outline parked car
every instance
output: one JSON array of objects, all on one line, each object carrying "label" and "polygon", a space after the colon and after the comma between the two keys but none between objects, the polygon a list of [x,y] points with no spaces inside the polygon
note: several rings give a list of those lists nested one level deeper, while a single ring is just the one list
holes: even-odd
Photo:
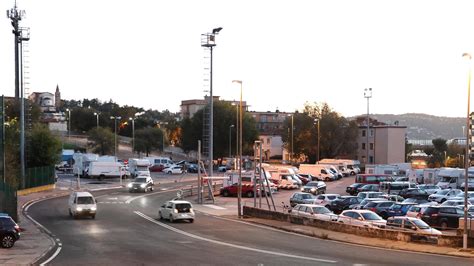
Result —
[{"label": "parked car", "polygon": [[395,182],[407,182],[409,181],[409,177],[403,176],[397,176],[399,177],[395,177]]},{"label": "parked car", "polygon": [[163,169],[163,172],[167,174],[182,174],[184,172],[182,166],[173,166]]},{"label": "parked car", "polygon": [[336,200],[331,201],[329,205],[329,209],[331,210],[335,213],[340,213],[344,210],[349,209],[349,206],[359,204],[362,200],[356,196],[341,196],[341,197],[334,199]]},{"label": "parked car", "polygon": [[[432,204],[427,204],[413,205],[409,208],[406,214],[407,217],[420,218],[422,218],[421,217],[426,209],[431,206],[435,206],[438,204],[434,202],[429,202]],[[436,205],[433,205],[434,204]]]},{"label": "parked car", "polygon": [[337,219],[337,215],[336,215],[324,206],[311,204],[298,204],[290,211],[291,215],[302,217],[318,219],[318,220],[331,221],[336,221]]},{"label": "parked car", "polygon": [[309,182],[312,181],[309,177],[300,175],[301,174],[296,174],[296,175],[301,181],[303,185],[305,185]]},{"label": "parked car", "polygon": [[153,179],[149,176],[139,176],[137,177],[127,185],[129,192],[144,191],[142,192],[153,191],[154,189],[154,183]]},{"label": "parked car", "polygon": [[301,189],[302,192],[310,193],[314,195],[319,194],[325,193],[326,189],[326,184],[322,181],[310,181],[312,182],[308,182],[305,186],[304,185]]},{"label": "parked car", "polygon": [[320,194],[322,195],[318,195],[313,199],[309,201],[313,204],[324,206],[327,208],[329,208],[330,202],[334,201],[336,199],[341,196],[338,194]]},{"label": "parked car", "polygon": [[165,167],[161,164],[156,164],[151,166],[150,165],[149,170],[151,172],[162,172]]},{"label": "parked car", "polygon": [[427,199],[413,198],[408,198],[403,201],[402,202],[402,203],[406,203],[421,204],[427,204],[431,201],[425,200]]},{"label": "parked car", "polygon": [[295,192],[290,198],[290,206],[293,207],[297,205],[298,204],[302,204],[311,203],[308,201],[314,199],[314,198],[313,194],[309,193],[301,192]]},{"label": "parked car", "polygon": [[443,234],[439,231],[431,227],[422,220],[417,218],[411,217],[401,216],[392,217],[388,218],[386,224],[387,228],[411,232],[416,232],[417,234],[438,236]]},{"label": "parked car", "polygon": [[401,216],[405,216],[409,208],[413,205],[419,205],[416,203],[405,203],[401,202],[403,203],[394,203],[387,211],[387,217]]},{"label": "parked car", "polygon": [[351,195],[357,195],[358,191],[357,189],[367,184],[363,183],[354,183],[352,184],[346,188],[346,192]]},{"label": "parked car", "polygon": [[309,181],[307,182],[316,181],[322,181],[324,180],[319,180],[318,177],[314,176],[310,174],[303,174],[299,173],[298,175],[303,178],[307,179]]},{"label": "parked car", "polygon": [[[463,203],[460,205],[464,205],[464,199],[464,195],[461,197],[452,197],[447,200],[448,201],[453,200],[458,201],[462,201]],[[468,201],[468,205],[474,205],[474,198],[472,197],[468,197],[467,200]]]},{"label": "parked car", "polygon": [[387,199],[388,200],[396,202],[403,202],[405,199],[402,197],[398,195],[382,195],[382,197]]},{"label": "parked car", "polygon": [[363,199],[359,198],[360,202],[359,204],[350,205],[349,208],[350,209],[363,209],[364,206],[370,202],[374,201],[378,201],[385,200],[384,198],[367,198]]},{"label": "parked car", "polygon": [[358,197],[362,199],[369,198],[380,198],[385,194],[382,192],[359,192],[357,195]]},{"label": "parked car", "polygon": [[421,184],[416,186],[421,189],[426,191],[426,192],[431,195],[442,189],[439,186],[430,184]]},{"label": "parked car", "polygon": [[357,187],[358,192],[371,192],[369,191],[375,192],[379,192],[380,186],[379,184],[365,184],[365,185],[358,188]]},{"label": "parked car", "polygon": [[421,217],[421,219],[433,227],[442,229],[443,230],[450,229],[454,229],[458,228],[459,224],[459,218],[463,217],[464,213],[463,209],[453,206],[431,206],[426,209]]},{"label": "parked car", "polygon": [[[440,206],[464,206],[464,199],[460,198],[456,198],[458,199],[449,199],[442,203]],[[468,206],[469,205],[472,205],[471,202],[467,201]]]},{"label": "parked car", "polygon": [[[198,173],[198,165],[193,163],[191,163],[187,165],[187,172],[192,173]],[[203,172],[204,174],[204,170],[203,168],[200,169],[202,174]]]},{"label": "parked car", "polygon": [[458,189],[443,189],[445,190],[440,190],[435,193],[430,195],[428,198],[429,201],[435,201],[439,203],[443,203],[445,201],[450,197],[452,197],[458,194],[462,191]]},{"label": "parked car", "polygon": [[180,200],[173,200],[165,202],[159,209],[158,212],[158,219],[167,219],[172,222],[179,220],[187,220],[193,224],[195,218],[195,214],[193,210],[191,202]]},{"label": "parked car", "polygon": [[0,246],[3,248],[12,248],[17,240],[19,240],[21,235],[21,229],[10,216],[9,216],[5,214],[0,216]]},{"label": "parked car", "polygon": [[384,228],[386,225],[386,221],[381,217],[375,213],[369,210],[345,210],[338,217],[337,221],[341,223],[359,226],[369,227],[376,228]]},{"label": "parked car", "polygon": [[364,209],[370,210],[381,216],[381,217],[385,219],[388,218],[388,210],[394,203],[395,202],[384,200],[382,201],[372,201],[366,204],[363,208]]},{"label": "parked car", "polygon": [[417,188],[406,188],[402,190],[401,190],[399,194],[401,196],[406,199],[409,198],[415,198],[424,199],[428,199],[429,194],[424,190]]},{"label": "parked car", "polygon": [[[238,194],[238,184],[234,184],[227,186],[220,189],[220,195],[224,197],[235,196],[239,195]],[[254,186],[252,185],[242,185],[242,188],[241,195],[250,198],[254,197]],[[260,192],[259,186],[257,186],[257,196],[258,194],[259,196]]]}]

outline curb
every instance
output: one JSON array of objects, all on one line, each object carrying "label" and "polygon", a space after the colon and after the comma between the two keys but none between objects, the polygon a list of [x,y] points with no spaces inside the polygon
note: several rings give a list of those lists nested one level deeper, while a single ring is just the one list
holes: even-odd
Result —
[{"label": "curb", "polygon": [[[429,251],[419,251],[406,248],[394,247],[382,247],[375,245],[371,245],[368,243],[363,245],[359,243],[342,241],[340,240],[331,238],[329,235],[323,233],[319,235],[313,233],[305,232],[307,231],[296,230],[275,225],[271,225],[256,221],[247,221],[245,222],[253,223],[258,225],[265,226],[273,228],[292,233],[299,234],[320,239],[333,241],[341,243],[360,246],[367,247],[372,247],[381,249],[394,250],[405,251],[417,253],[431,254],[438,255],[454,257],[469,258],[474,258],[474,253],[468,254],[461,253],[457,254],[449,254],[437,252]],[[251,217],[244,217],[244,219],[247,218],[253,218]],[[237,220],[239,219],[234,219]]]}]

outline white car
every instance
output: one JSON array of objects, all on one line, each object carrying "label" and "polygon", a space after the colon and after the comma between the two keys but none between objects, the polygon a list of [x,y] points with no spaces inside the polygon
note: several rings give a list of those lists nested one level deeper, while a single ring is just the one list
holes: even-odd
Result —
[{"label": "white car", "polygon": [[183,170],[181,166],[171,166],[171,167],[163,169],[163,172],[167,174],[182,174],[183,172]]},{"label": "white car", "polygon": [[193,210],[191,202],[180,200],[171,200],[173,201],[168,201],[163,204],[159,209],[158,214],[158,219],[167,219],[171,222],[178,220],[187,220],[193,224],[195,218],[195,214]]},{"label": "white car", "polygon": [[302,217],[318,219],[318,220],[331,221],[336,221],[337,219],[337,215],[330,211],[330,210],[323,206],[311,204],[297,204],[291,211],[291,215]]},{"label": "white car", "polygon": [[422,220],[417,218],[402,216],[396,216],[394,217],[389,217],[386,224],[387,228],[399,230],[412,232],[416,232],[417,234],[438,236],[443,234],[439,230],[432,228]]},{"label": "white car", "polygon": [[371,198],[380,198],[385,194],[382,192],[373,192],[370,191],[366,192],[359,192],[357,195],[357,197],[362,199]]},{"label": "white car", "polygon": [[308,201],[311,202],[313,204],[324,206],[327,208],[330,204],[330,203],[340,197],[340,194],[322,194],[317,196],[313,199]]},{"label": "white car", "polygon": [[[458,197],[453,197],[455,198],[451,198],[442,203],[440,206],[464,206],[464,198]],[[469,197],[467,203],[469,207],[469,205],[472,205],[472,202],[474,199],[470,198]]]},{"label": "white car", "polygon": [[434,201],[440,203],[442,203],[448,199],[448,198],[453,197],[461,192],[461,190],[457,189],[446,189],[444,190],[440,190],[435,193],[430,195],[428,198],[429,201]]},{"label": "white car", "polygon": [[345,210],[338,216],[337,222],[351,225],[368,227],[373,228],[385,228],[386,224],[386,220],[381,217],[375,213],[369,210]]},{"label": "white car", "polygon": [[70,194],[68,202],[68,210],[70,216],[76,218],[80,216],[89,216],[94,220],[97,212],[97,202],[93,195],[88,192],[84,192],[78,191]]}]

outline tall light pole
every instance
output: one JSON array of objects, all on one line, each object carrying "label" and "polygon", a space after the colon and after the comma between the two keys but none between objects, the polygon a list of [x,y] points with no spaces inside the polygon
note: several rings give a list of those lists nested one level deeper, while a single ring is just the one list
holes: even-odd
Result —
[{"label": "tall light pole", "polygon": [[114,137],[114,155],[117,160],[117,120],[119,120],[122,118],[119,116],[112,116],[109,118],[114,120],[114,126],[115,124],[114,129],[115,127],[114,134],[115,132]]},{"label": "tall light pole", "polygon": [[293,164],[294,156],[294,114],[289,115],[287,116],[291,116],[291,147],[290,160],[290,164]]},{"label": "tall light pole", "polygon": [[211,33],[202,34],[201,45],[203,47],[209,48],[210,52],[210,111],[209,140],[209,176],[213,176],[213,49],[216,45],[215,41],[215,37],[222,29],[222,27],[218,27],[213,29]]},{"label": "tall light pole", "polygon": [[468,213],[468,178],[469,158],[469,144],[470,140],[469,136],[470,126],[470,95],[471,73],[471,68],[470,63],[471,59],[471,55],[467,53],[463,53],[463,58],[469,60],[468,82],[467,101],[467,107],[466,130],[466,135],[465,133],[466,138],[465,155],[464,162],[465,166],[464,187],[464,215],[463,238],[463,249],[467,249],[467,245],[468,237],[467,233]]},{"label": "tall light pole", "polygon": [[132,153],[134,153],[135,149],[135,119],[138,119],[136,118],[144,113],[145,112],[139,112],[135,113],[134,117],[130,117],[129,120],[132,121]]},{"label": "tall light pole", "polygon": [[232,155],[231,150],[231,131],[234,126],[235,125],[230,125],[229,128],[229,157],[230,159]]},{"label": "tall light pole", "polygon": [[370,128],[369,127],[370,123],[369,116],[369,100],[372,96],[372,88],[367,88],[365,89],[364,90],[364,96],[367,100],[367,127],[366,138],[367,136],[366,149],[367,153],[366,154],[366,165],[368,164],[369,160],[369,132]]},{"label": "tall light pole", "polygon": [[96,112],[94,112],[95,117],[96,115],[96,120],[97,128],[99,128],[99,117],[100,113]]},{"label": "tall light pole", "polygon": [[68,138],[70,138],[71,124],[71,109],[67,108],[66,110],[68,113]]},{"label": "tall light pole", "polygon": [[242,113],[243,115],[242,104],[242,81],[240,80],[234,80],[231,82],[235,83],[240,84],[240,94],[239,115],[239,126],[240,126],[238,130],[239,132],[239,170],[238,191],[238,217],[241,218],[242,216],[241,202],[242,186],[242,140],[243,122],[243,118]]},{"label": "tall light pole", "polygon": [[317,122],[317,154],[316,158],[317,156],[316,162],[319,162],[320,158],[320,119],[316,118],[315,120],[314,118],[314,124],[316,125]]},{"label": "tall light pole", "polygon": [[239,119],[239,105],[235,104],[237,103],[233,103],[231,104],[236,106],[236,144],[235,167],[237,167],[237,157],[239,153]]}]

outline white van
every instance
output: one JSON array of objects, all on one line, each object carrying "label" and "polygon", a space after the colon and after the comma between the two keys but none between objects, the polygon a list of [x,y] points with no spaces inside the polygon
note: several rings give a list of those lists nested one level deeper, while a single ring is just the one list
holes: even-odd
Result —
[{"label": "white van", "polygon": [[87,192],[73,192],[70,196],[68,201],[69,215],[72,217],[76,218],[80,216],[89,216],[94,219],[97,212],[97,201],[91,193]]},{"label": "white van", "polygon": [[323,181],[332,181],[336,180],[336,176],[332,173],[327,165],[315,164],[300,164],[299,168],[299,172],[305,174],[310,174],[316,177],[318,180]]}]

